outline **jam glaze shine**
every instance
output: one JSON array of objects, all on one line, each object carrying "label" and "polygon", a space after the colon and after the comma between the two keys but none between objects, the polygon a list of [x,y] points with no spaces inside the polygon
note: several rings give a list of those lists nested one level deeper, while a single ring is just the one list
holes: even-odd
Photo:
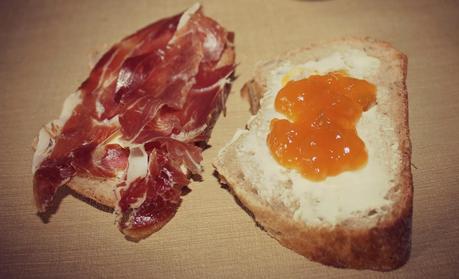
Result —
[{"label": "jam glaze shine", "polygon": [[350,77],[341,72],[332,72],[325,75],[313,75],[307,78],[295,81],[289,81],[278,93],[275,100],[275,110],[285,115],[287,119],[272,119],[270,126],[270,132],[267,137],[267,143],[272,155],[278,163],[289,169],[295,169],[304,177],[313,181],[321,181],[330,176],[335,176],[345,171],[357,170],[366,164],[368,157],[364,142],[358,136],[356,126],[363,112],[367,111],[376,101],[376,87],[367,81]]}]

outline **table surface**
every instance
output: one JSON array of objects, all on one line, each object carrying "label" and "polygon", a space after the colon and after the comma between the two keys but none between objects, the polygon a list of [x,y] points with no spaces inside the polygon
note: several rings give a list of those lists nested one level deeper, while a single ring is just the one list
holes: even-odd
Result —
[{"label": "table surface", "polygon": [[[0,1],[0,169],[0,219],[2,226],[0,237],[0,277],[117,277],[136,276],[154,278],[246,278],[403,277],[450,277],[459,272],[459,165],[458,131],[459,113],[459,1],[365,1],[349,0],[309,1],[278,0],[264,1],[203,1],[205,12],[236,33],[237,77],[227,104],[227,117],[219,119],[210,142],[211,148],[205,151],[203,181],[191,183],[192,192],[186,195],[174,219],[160,231],[139,244],[125,240],[114,225],[114,218],[110,213],[97,209],[64,190],[59,195],[59,206],[46,224],[37,216],[32,202],[31,143],[41,125],[58,116],[63,101],[85,78],[89,72],[88,62],[91,53],[104,48],[152,21],[174,14],[191,6],[192,1],[86,1]],[[408,81],[411,136],[413,145],[414,211],[411,259],[404,267],[389,273],[335,269],[311,262],[280,245],[256,226],[251,218],[217,182],[211,164],[220,148],[230,139],[236,128],[243,127],[249,115],[248,106],[240,97],[239,91],[244,81],[250,78],[257,61],[271,58],[287,50],[315,42],[344,36],[370,36],[390,42],[409,56]]]}]

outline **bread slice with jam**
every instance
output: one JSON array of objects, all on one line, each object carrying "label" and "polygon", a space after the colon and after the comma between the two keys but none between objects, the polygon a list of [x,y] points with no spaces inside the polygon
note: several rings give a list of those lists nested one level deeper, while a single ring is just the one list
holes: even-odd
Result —
[{"label": "bread slice with jam", "polygon": [[[385,271],[395,269],[406,263],[410,254],[413,187],[410,162],[411,148],[409,136],[406,80],[407,68],[407,57],[387,43],[365,38],[349,38],[314,45],[288,53],[274,60],[260,64],[255,73],[254,78],[246,83],[241,92],[249,99],[253,115],[245,129],[238,130],[231,141],[220,151],[214,165],[222,183],[227,184],[234,195],[253,215],[256,222],[264,228],[266,232],[284,246],[314,261],[341,268],[368,269]],[[281,117],[274,104],[276,96],[286,81],[308,78],[312,75],[325,75],[334,72],[341,72],[350,77],[367,81],[376,87],[376,103],[363,114],[356,125],[356,131],[364,143],[368,157],[366,163],[359,169],[344,172],[319,181],[309,179],[297,171],[280,164],[273,156],[267,143],[272,119]]]}]

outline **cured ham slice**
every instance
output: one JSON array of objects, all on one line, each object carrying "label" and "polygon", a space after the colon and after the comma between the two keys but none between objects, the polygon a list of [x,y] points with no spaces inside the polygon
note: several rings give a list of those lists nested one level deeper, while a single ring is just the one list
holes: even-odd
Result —
[{"label": "cured ham slice", "polygon": [[59,187],[71,182],[74,177],[109,178],[117,182],[112,185],[103,184],[99,186],[113,188],[115,212],[120,230],[129,237],[136,239],[144,237],[159,229],[172,218],[180,205],[182,189],[189,184],[191,175],[201,173],[200,163],[202,159],[200,146],[209,139],[211,130],[219,114],[224,108],[235,66],[234,62],[233,33],[227,31],[212,19],[204,15],[199,5],[194,5],[184,13],[160,20],[140,30],[117,43],[102,56],[78,90],[67,98],[60,118],[49,123],[40,130],[33,161],[35,203],[39,211],[46,211]]}]

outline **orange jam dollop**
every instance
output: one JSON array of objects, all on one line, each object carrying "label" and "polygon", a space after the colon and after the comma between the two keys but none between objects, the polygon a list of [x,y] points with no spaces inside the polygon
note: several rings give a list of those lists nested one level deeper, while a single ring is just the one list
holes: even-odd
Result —
[{"label": "orange jam dollop", "polygon": [[294,81],[289,81],[278,93],[275,100],[275,109],[285,115],[288,119],[272,119],[270,127],[270,132],[267,137],[267,143],[273,156],[282,166],[299,171],[305,178],[315,181],[323,180],[330,176],[336,176],[342,172],[359,169],[366,164],[368,157],[364,143],[357,134],[356,125],[363,111],[367,111],[376,101],[376,87],[367,81],[349,77],[340,72],[332,72],[325,75],[313,75],[305,79]]}]

